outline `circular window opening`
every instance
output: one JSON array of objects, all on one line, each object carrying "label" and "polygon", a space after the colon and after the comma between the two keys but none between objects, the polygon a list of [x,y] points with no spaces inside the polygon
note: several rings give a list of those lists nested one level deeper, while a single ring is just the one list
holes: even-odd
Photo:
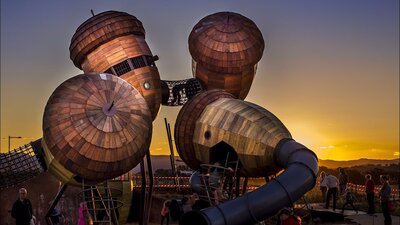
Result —
[{"label": "circular window opening", "polygon": [[147,90],[149,90],[151,87],[150,82],[146,81],[144,84],[144,88]]},{"label": "circular window opening", "polygon": [[210,131],[206,131],[204,134],[205,139],[209,139],[211,136],[211,132]]}]

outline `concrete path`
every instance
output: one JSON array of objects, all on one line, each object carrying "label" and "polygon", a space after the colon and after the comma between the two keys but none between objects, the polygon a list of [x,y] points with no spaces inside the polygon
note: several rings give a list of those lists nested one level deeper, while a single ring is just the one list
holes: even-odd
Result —
[{"label": "concrete path", "polygon": [[[384,218],[382,213],[378,213],[373,216],[367,214],[357,215],[350,215],[345,217],[348,218],[357,223],[361,225],[383,225],[384,223]],[[393,225],[397,225],[400,224],[400,217],[392,215],[392,223]]]}]

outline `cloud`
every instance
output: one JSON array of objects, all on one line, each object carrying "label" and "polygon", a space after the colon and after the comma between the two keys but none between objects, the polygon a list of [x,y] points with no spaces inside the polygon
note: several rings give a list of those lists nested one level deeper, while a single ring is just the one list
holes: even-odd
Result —
[{"label": "cloud", "polygon": [[320,146],[319,149],[331,149],[335,147],[331,145],[330,145],[328,146]]},{"label": "cloud", "polygon": [[399,151],[395,151],[397,152],[393,152],[394,157],[395,156],[399,156],[400,155]]}]

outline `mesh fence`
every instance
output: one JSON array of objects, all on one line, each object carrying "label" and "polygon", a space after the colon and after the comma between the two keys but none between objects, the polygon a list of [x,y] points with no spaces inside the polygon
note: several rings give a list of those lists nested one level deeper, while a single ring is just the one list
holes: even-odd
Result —
[{"label": "mesh fence", "polygon": [[162,80],[162,88],[167,90],[163,90],[163,94],[162,103],[163,105],[172,106],[179,106],[183,105],[194,96],[198,93],[203,90],[203,89],[200,83],[197,79],[193,78],[189,79],[183,80],[167,81],[169,80]]}]

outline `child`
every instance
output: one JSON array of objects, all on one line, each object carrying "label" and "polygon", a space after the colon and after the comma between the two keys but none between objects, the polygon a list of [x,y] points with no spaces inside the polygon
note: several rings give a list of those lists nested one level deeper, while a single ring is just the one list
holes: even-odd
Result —
[{"label": "child", "polygon": [[355,207],[353,203],[357,200],[353,193],[352,193],[348,190],[346,190],[346,192],[345,197],[346,201],[343,206],[342,209],[342,214],[344,211],[345,206],[349,204],[351,207],[352,205],[353,210],[355,210],[357,214],[358,212],[358,211]]},{"label": "child", "polygon": [[300,225],[301,223],[301,218],[298,217],[293,214],[291,209],[287,208],[285,208],[281,210],[280,211],[278,214],[278,225]]},{"label": "child", "polygon": [[166,224],[169,225],[169,207],[171,202],[168,200],[164,202],[161,212],[161,225],[163,225],[164,219],[166,219]]}]

